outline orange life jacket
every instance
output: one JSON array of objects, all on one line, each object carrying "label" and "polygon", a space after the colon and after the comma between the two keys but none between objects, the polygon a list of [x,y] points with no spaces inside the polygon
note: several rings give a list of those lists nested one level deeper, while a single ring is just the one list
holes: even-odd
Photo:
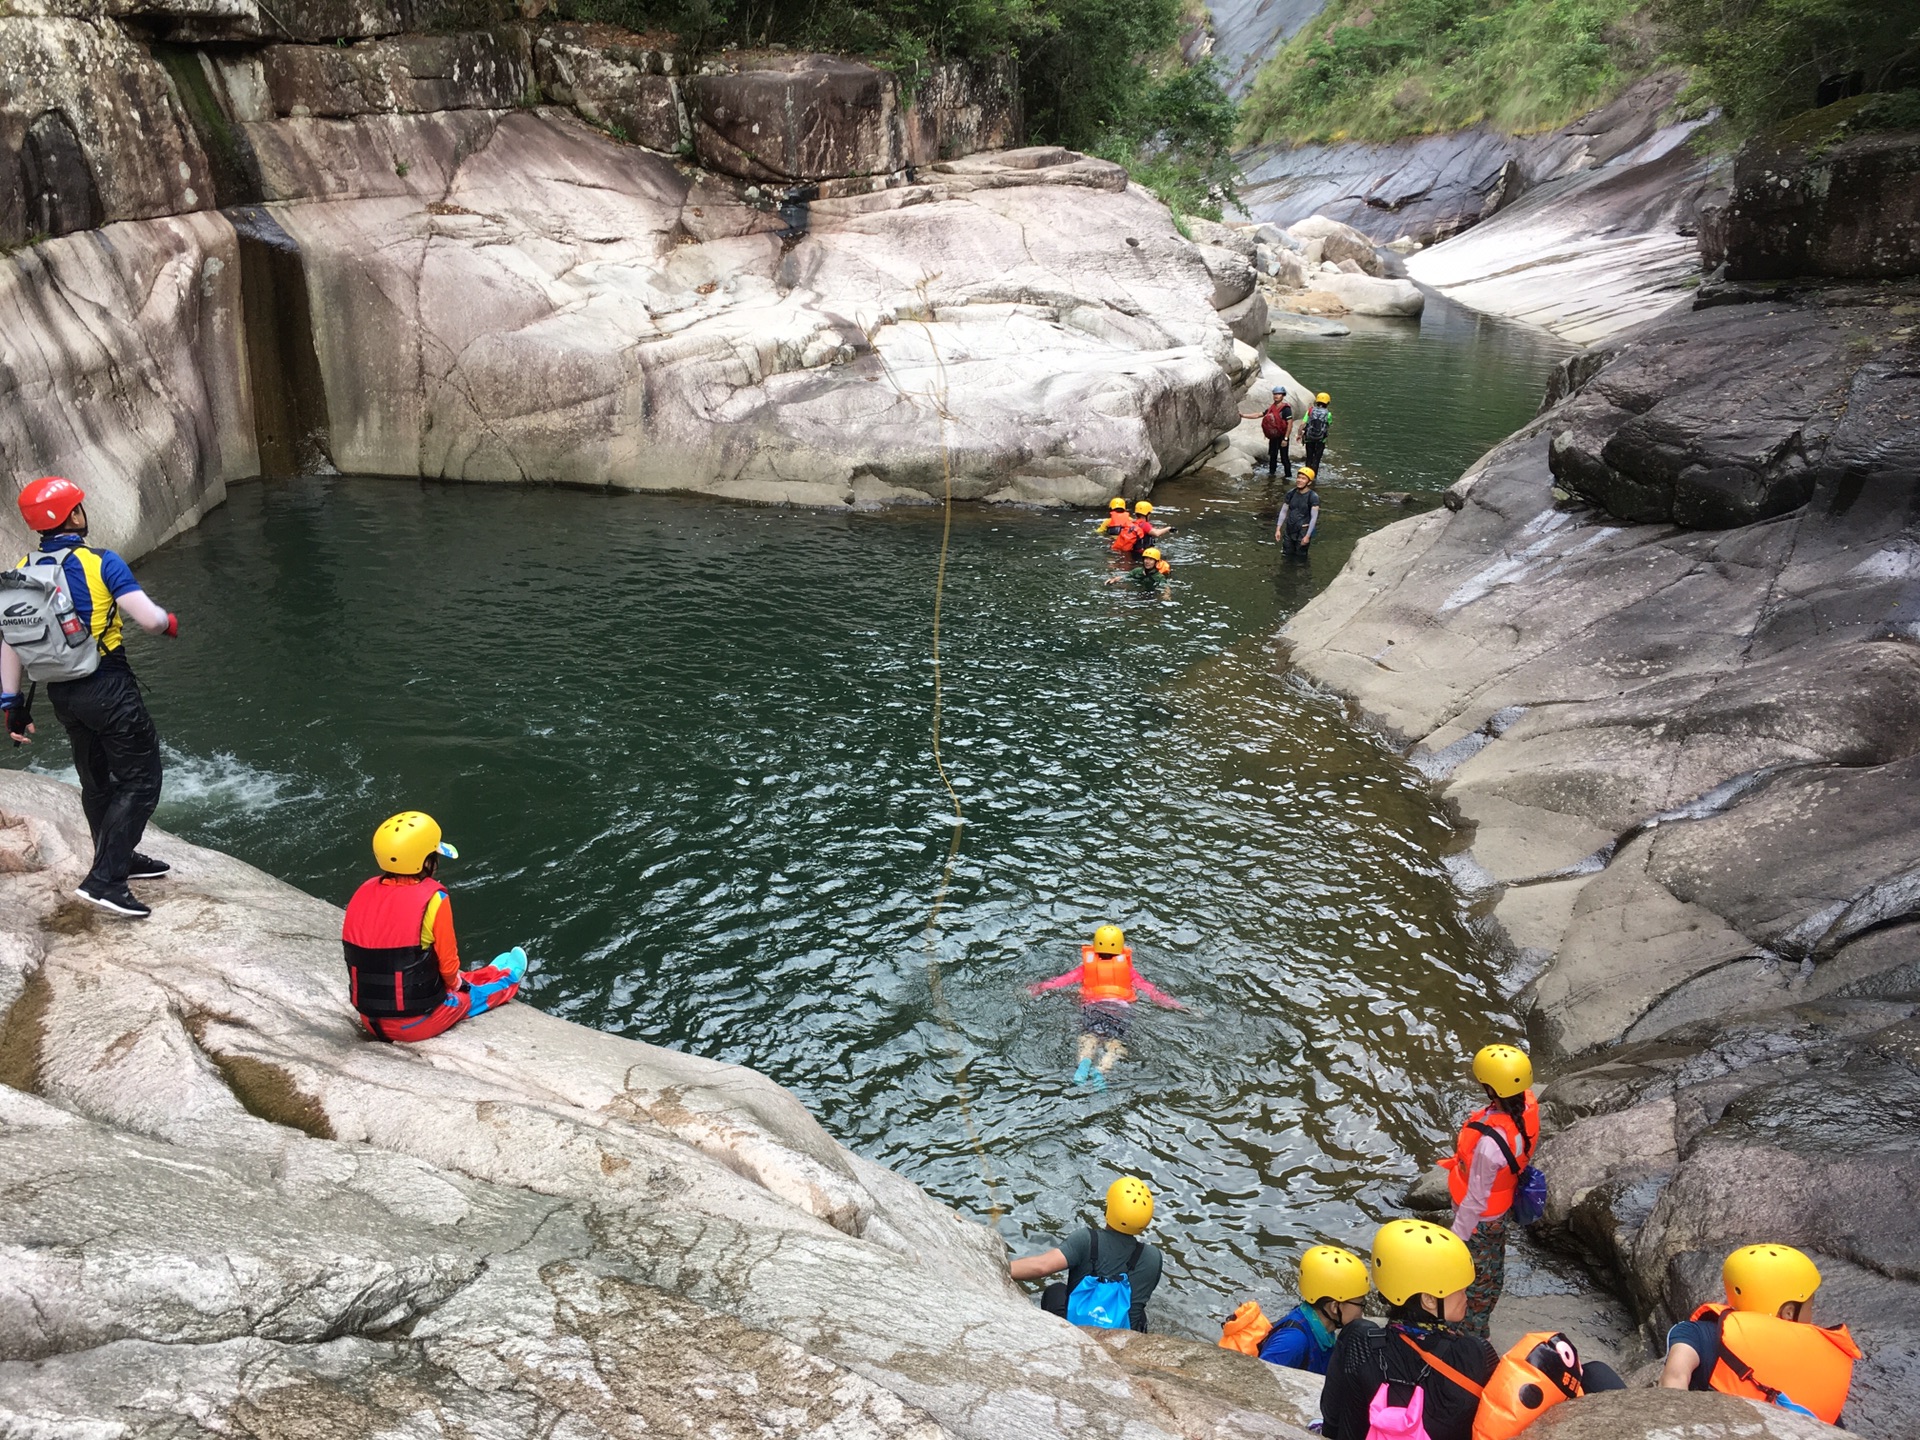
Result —
[{"label": "orange life jacket", "polygon": [[1547,1410],[1568,1399],[1579,1398],[1584,1392],[1578,1376],[1570,1369],[1558,1349],[1562,1343],[1577,1360],[1577,1353],[1565,1336],[1554,1332],[1533,1332],[1525,1335],[1505,1353],[1485,1386],[1472,1431],[1472,1440],[1511,1440]]},{"label": "orange life jacket", "polygon": [[1219,1346],[1258,1358],[1261,1344],[1274,1328],[1257,1301],[1250,1300],[1238,1306],[1231,1318],[1223,1323]]},{"label": "orange life jacket", "polygon": [[1110,547],[1112,551],[1120,553],[1130,552],[1138,542],[1140,529],[1147,527],[1145,521],[1128,516],[1114,527],[1114,538]]},{"label": "orange life jacket", "polygon": [[1491,1220],[1505,1215],[1512,1206],[1519,1176],[1530,1162],[1539,1137],[1538,1106],[1531,1089],[1524,1094],[1524,1134],[1505,1111],[1492,1105],[1473,1112],[1460,1130],[1454,1155],[1441,1161],[1448,1174],[1449,1193],[1456,1208],[1466,1199],[1473,1156],[1483,1136],[1493,1136],[1501,1146],[1507,1163],[1495,1181],[1481,1218]]},{"label": "orange life jacket", "polygon": [[1131,948],[1125,948],[1116,956],[1102,956],[1089,945],[1082,948],[1081,997],[1083,1002],[1114,1000],[1132,1002],[1136,999]]},{"label": "orange life jacket", "polygon": [[432,879],[396,884],[378,875],[362,884],[350,900],[343,919],[343,947],[350,980],[350,1001],[360,1014],[377,1018],[409,1018],[431,1013],[445,997],[446,989],[433,946],[422,944],[422,926],[433,897],[447,892]]},{"label": "orange life jacket", "polygon": [[1715,1391],[1773,1403],[1783,1396],[1832,1425],[1838,1422],[1848,1394],[1854,1362],[1864,1356],[1843,1324],[1829,1328],[1784,1320],[1777,1316],[1732,1310],[1724,1305],[1702,1304],[1689,1319],[1696,1321],[1711,1315],[1720,1318],[1720,1353],[1708,1381]]}]

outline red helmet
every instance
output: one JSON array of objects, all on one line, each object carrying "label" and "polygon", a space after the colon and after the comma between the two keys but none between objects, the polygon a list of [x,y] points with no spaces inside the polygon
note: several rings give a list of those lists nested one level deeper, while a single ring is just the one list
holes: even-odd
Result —
[{"label": "red helmet", "polygon": [[58,528],[85,499],[85,494],[77,484],[62,477],[43,477],[28,484],[19,495],[18,502],[20,510],[29,528],[37,532],[45,532]]}]

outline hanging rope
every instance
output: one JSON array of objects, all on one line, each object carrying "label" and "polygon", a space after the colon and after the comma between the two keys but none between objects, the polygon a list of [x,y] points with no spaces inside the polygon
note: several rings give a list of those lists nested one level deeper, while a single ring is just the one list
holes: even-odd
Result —
[{"label": "hanging rope", "polygon": [[989,1197],[990,1223],[996,1223],[1006,1211],[973,1113],[963,1037],[946,998],[938,952],[940,918],[947,899],[964,832],[965,812],[945,765],[942,747],[943,667],[940,642],[944,594],[950,549],[953,506],[951,450],[947,426],[954,421],[948,406],[948,383],[943,359],[930,326],[933,306],[927,290],[936,276],[926,276],[916,287],[921,299],[919,322],[934,360],[936,380],[931,392],[908,392],[868,333],[869,344],[891,387],[905,401],[930,403],[939,424],[943,477],[943,527],[934,590],[931,651],[933,686],[930,734],[933,764],[951,805],[950,838],[939,884],[926,924],[926,968],[935,1016],[944,1031],[952,1067],[954,1089],[968,1144],[972,1150]]}]

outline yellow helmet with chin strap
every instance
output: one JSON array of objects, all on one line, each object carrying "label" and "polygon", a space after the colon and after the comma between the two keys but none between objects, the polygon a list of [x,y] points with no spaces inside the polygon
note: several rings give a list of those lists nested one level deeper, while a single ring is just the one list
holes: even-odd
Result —
[{"label": "yellow helmet with chin strap", "polygon": [[1491,1044],[1480,1049],[1473,1059],[1473,1072],[1475,1079],[1492,1089],[1496,1096],[1507,1099],[1532,1087],[1533,1071],[1529,1057],[1516,1047],[1503,1044]]},{"label": "yellow helmet with chin strap", "polygon": [[1146,516],[1151,514],[1153,510],[1152,503],[1146,500],[1141,500],[1135,503],[1134,510],[1135,514],[1141,516]]},{"label": "yellow helmet with chin strap", "polygon": [[1784,1303],[1809,1301],[1821,1283],[1821,1274],[1808,1256],[1791,1246],[1764,1243],[1745,1246],[1732,1252],[1722,1265],[1727,1304],[1734,1310],[1775,1316]]},{"label": "yellow helmet with chin strap", "polygon": [[1154,1204],[1152,1193],[1143,1181],[1135,1177],[1123,1177],[1110,1184],[1106,1197],[1106,1222],[1109,1228],[1128,1235],[1138,1235],[1146,1229],[1152,1219]]},{"label": "yellow helmet with chin strap", "polygon": [[1299,1294],[1309,1305],[1316,1305],[1325,1300],[1348,1301],[1363,1300],[1371,1288],[1366,1264],[1359,1256],[1344,1248],[1326,1245],[1317,1245],[1308,1249],[1302,1257],[1299,1278]]},{"label": "yellow helmet with chin strap", "polygon": [[440,825],[423,812],[409,811],[394,815],[380,825],[373,836],[373,849],[379,868],[384,872],[397,875],[417,875],[423,871],[431,855],[458,858],[457,849],[443,840]]},{"label": "yellow helmet with chin strap", "polygon": [[1106,924],[1097,928],[1092,941],[1092,947],[1097,954],[1114,955],[1121,953],[1127,947],[1123,931],[1118,925]]},{"label": "yellow helmet with chin strap", "polygon": [[1142,552],[1142,558],[1146,560],[1156,562],[1162,560],[1162,552],[1156,547],[1149,547]]},{"label": "yellow helmet with chin strap", "polygon": [[1420,1293],[1441,1298],[1467,1288],[1475,1279],[1475,1265],[1464,1241],[1451,1230],[1427,1221],[1406,1219],[1390,1222],[1376,1233],[1371,1254],[1374,1285],[1390,1305],[1401,1306]]}]

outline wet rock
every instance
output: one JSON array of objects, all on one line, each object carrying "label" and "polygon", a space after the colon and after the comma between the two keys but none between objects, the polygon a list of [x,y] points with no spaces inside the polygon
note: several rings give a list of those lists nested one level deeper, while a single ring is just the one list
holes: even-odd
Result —
[{"label": "wet rock", "polygon": [[523,35],[505,30],[371,40],[351,45],[272,45],[263,51],[264,79],[274,116],[346,117],[367,114],[509,108],[526,100],[533,90],[534,71]]},{"label": "wet rock", "polygon": [[175,871],[139,930],[55,918],[92,848],[73,790],[18,771],[0,778],[0,995],[39,997],[8,1015],[8,1037],[30,1028],[33,1064],[7,1070],[38,1093],[0,1084],[0,1427],[64,1433],[162,1433],[186,1415],[214,1433],[293,1434],[321,1413],[343,1434],[566,1433],[591,1439],[707,1427],[929,1439],[1069,1431],[1175,1440],[1243,1434],[1298,1440],[1299,1388],[1246,1361],[1226,1384],[1208,1347],[1147,1337],[1117,1357],[1092,1336],[1045,1315],[1005,1279],[1002,1241],[832,1141],[788,1092],[747,1071],[591,1031],[515,1004],[410,1050],[369,1043],[346,1008],[336,910],[227,857],[148,832]]},{"label": "wet rock", "polygon": [[1295,334],[1322,337],[1347,335],[1351,333],[1350,327],[1333,320],[1314,315],[1296,313],[1269,307],[1269,334]]},{"label": "wet rock", "polygon": [[[1763,281],[1805,276],[1876,278],[1920,274],[1920,133],[1909,131],[1847,135],[1840,128],[1843,106],[1804,116],[1774,135],[1749,142],[1737,155],[1725,208],[1715,228],[1701,239],[1703,268],[1712,269],[1724,263],[1729,281]],[[1844,104],[1849,113],[1874,96]]]}]

